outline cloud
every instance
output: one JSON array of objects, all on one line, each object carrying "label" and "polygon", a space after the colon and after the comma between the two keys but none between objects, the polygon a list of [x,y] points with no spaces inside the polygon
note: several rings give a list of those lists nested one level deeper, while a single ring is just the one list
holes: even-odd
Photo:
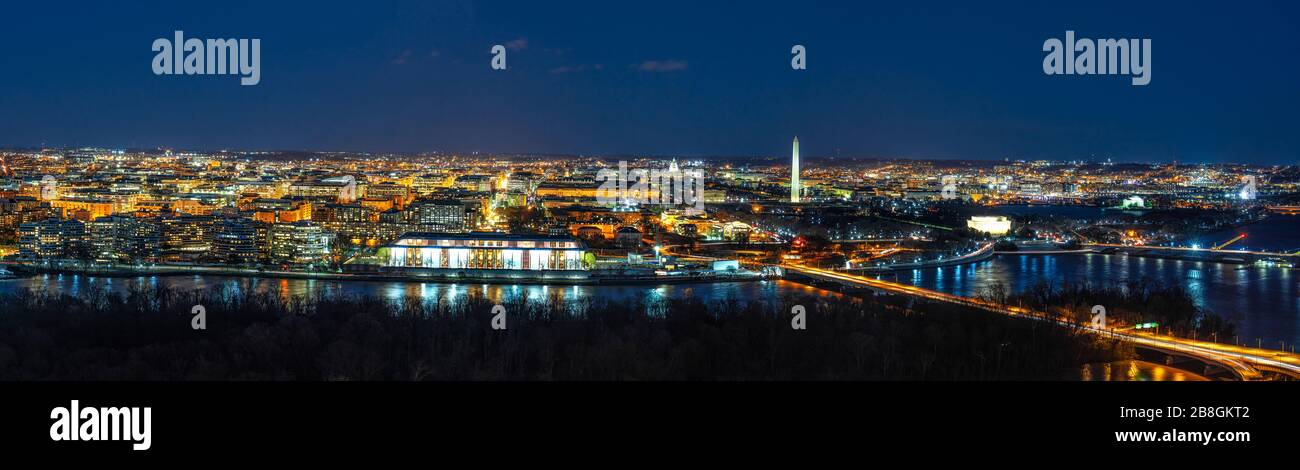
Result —
[{"label": "cloud", "polygon": [[686,70],[688,66],[687,62],[678,60],[651,60],[630,66],[636,70],[650,72],[668,72]]},{"label": "cloud", "polygon": [[574,66],[562,66],[550,69],[549,73],[556,74],[560,74],[582,72],[596,70],[603,70],[603,65],[601,64],[590,65],[586,64],[581,64]]},{"label": "cloud", "polygon": [[521,37],[520,38],[513,40],[504,43],[504,47],[512,51],[518,51],[526,49],[528,46],[528,39]]}]

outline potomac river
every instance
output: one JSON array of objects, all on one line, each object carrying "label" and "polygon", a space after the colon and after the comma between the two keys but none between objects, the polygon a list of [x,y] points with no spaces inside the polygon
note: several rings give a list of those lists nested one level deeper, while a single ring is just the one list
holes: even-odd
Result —
[{"label": "potomac river", "polygon": [[[959,295],[972,296],[984,294],[990,286],[1000,282],[1011,291],[1020,291],[1046,280],[1059,285],[1063,280],[1101,285],[1145,278],[1184,285],[1200,306],[1236,322],[1241,341],[1253,343],[1257,337],[1274,348],[1279,340],[1300,342],[1300,270],[1265,268],[1206,262],[1134,257],[1117,254],[1066,254],[1062,255],[1001,255],[974,264],[898,272],[877,277]],[[521,296],[531,299],[638,301],[649,306],[670,298],[695,298],[707,302],[780,302],[791,295],[802,294],[834,296],[839,294],[787,281],[764,281],[691,284],[600,286],[487,285],[383,281],[349,281],[298,279],[274,279],[195,275],[102,278],[65,274],[44,274],[0,281],[0,295],[30,289],[75,295],[90,289],[104,288],[110,291],[125,293],[132,284],[146,283],[184,290],[207,289],[245,289],[285,296],[298,296],[312,293],[374,296],[394,300],[410,297],[450,299],[477,289],[495,301],[510,301]]]},{"label": "potomac river", "polygon": [[[1000,282],[1011,292],[1020,292],[1041,282],[1049,282],[1058,286],[1063,282],[1103,285],[1148,279],[1167,284],[1179,284],[1187,289],[1198,305],[1235,323],[1241,343],[1254,345],[1257,338],[1263,347],[1278,348],[1280,341],[1300,343],[1300,269],[1268,268],[1243,265],[1130,256],[1119,254],[1071,254],[1057,255],[1001,254],[990,260],[966,265],[897,272],[877,277],[958,295],[971,296],[984,294],[992,286]],[[1294,252],[1300,249],[1300,216],[1273,215],[1262,221],[1241,227],[1222,230],[1193,238],[1187,242],[1210,246],[1243,233],[1248,237],[1230,248],[1278,252]],[[1013,216],[1026,212],[1042,215],[1069,211],[1068,217],[1102,216],[1100,209],[1082,207],[1012,206],[1005,214]]]},{"label": "potomac river", "polygon": [[[1241,343],[1254,344],[1258,337],[1264,347],[1278,347],[1279,341],[1300,342],[1300,270],[1103,254],[1018,255],[1008,254],[972,264],[902,271],[878,277],[959,295],[972,296],[984,294],[989,287],[1000,282],[1011,291],[1021,291],[1045,280],[1059,285],[1063,280],[1101,285],[1145,278],[1185,286],[1199,305],[1236,323]],[[30,289],[75,295],[88,289],[104,288],[114,292],[126,292],[132,284],[149,283],[183,290],[204,289],[250,289],[257,292],[267,291],[284,296],[319,294],[367,295],[396,300],[414,296],[447,300],[477,289],[493,300],[507,302],[518,298],[587,301],[639,302],[649,307],[668,299],[693,298],[709,303],[737,301],[779,303],[794,295],[836,296],[840,294],[779,280],[690,284],[609,286],[603,285],[562,286],[457,284],[404,281],[349,281],[298,279],[272,279],[198,275],[99,278],[80,275],[45,274],[29,277],[0,280],[0,295]],[[1259,223],[1206,236],[1206,240],[1224,238],[1227,233],[1247,232],[1250,249],[1283,250],[1300,249],[1300,216],[1274,216]]]}]

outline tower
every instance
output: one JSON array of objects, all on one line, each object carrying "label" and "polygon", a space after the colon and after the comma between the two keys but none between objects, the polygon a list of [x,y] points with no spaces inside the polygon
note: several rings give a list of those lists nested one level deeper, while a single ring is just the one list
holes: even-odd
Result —
[{"label": "tower", "polygon": [[797,136],[796,136],[793,141],[791,176],[791,202],[796,203],[800,202],[800,178],[799,151],[799,142]]}]

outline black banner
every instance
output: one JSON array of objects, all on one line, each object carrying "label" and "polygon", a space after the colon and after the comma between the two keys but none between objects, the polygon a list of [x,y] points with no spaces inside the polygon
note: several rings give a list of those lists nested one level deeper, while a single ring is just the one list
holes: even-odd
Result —
[{"label": "black banner", "polygon": [[[763,448],[772,443],[793,442],[872,448],[919,445],[945,448],[1119,452],[1152,450],[1230,452],[1276,448],[1294,436],[1295,408],[1286,403],[1292,387],[1285,383],[1244,384],[1096,383],[1026,382],[972,383],[377,383],[57,383],[4,383],[6,414],[3,439],[9,455],[111,457],[154,460],[207,455],[229,457],[291,451],[311,460],[344,455],[420,455],[434,452],[505,449],[545,451],[565,443],[621,449],[642,443],[668,453],[718,441]],[[100,429],[86,423],[107,408],[149,410],[147,449],[135,450],[142,442],[128,438],[86,441]],[[59,410],[70,410],[76,401],[78,439],[71,439]]]}]

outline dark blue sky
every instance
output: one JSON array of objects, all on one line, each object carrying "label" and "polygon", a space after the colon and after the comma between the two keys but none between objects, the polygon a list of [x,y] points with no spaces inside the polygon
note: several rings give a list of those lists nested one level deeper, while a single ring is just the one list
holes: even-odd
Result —
[{"label": "dark blue sky", "polygon": [[[7,5],[0,33],[0,146],[69,145],[208,148],[716,155],[782,155],[797,133],[806,155],[923,158],[1072,158],[1110,155],[1117,159],[1294,163],[1300,160],[1300,9],[1295,2],[997,2],[711,2],[168,2],[18,2]],[[1152,84],[1132,87],[1127,76],[1044,76],[1042,42],[1069,29],[1084,37],[1152,38]],[[261,85],[242,87],[234,76],[154,76],[150,43],[179,29],[189,37],[262,39]],[[504,73],[489,70],[490,45],[515,41]],[[788,67],[793,43],[808,47],[808,71]]]}]

